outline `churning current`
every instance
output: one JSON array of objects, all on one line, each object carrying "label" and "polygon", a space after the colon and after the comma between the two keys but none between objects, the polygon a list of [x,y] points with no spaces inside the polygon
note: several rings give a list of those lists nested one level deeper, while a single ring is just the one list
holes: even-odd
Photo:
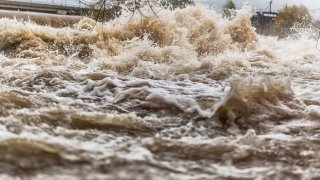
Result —
[{"label": "churning current", "polygon": [[125,14],[107,23],[100,24],[86,17],[73,27],[56,28],[10,19],[0,18],[0,179],[13,179],[21,177],[28,179],[286,179],[320,179],[320,53],[316,48],[316,40],[312,31],[302,32],[296,36],[283,39],[255,34],[255,29],[251,26],[249,9],[243,8],[233,20],[222,19],[215,11],[197,6],[172,11],[166,10],[159,12],[158,17],[131,17]]}]

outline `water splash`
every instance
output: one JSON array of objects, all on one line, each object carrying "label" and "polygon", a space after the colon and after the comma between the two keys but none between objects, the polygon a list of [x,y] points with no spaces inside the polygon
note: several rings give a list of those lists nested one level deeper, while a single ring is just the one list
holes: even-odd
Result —
[{"label": "water splash", "polygon": [[250,23],[250,11],[242,8],[233,20],[224,19],[216,12],[207,8],[196,6],[172,11],[166,10],[159,12],[159,18],[152,16],[131,18],[125,14],[106,24],[97,24],[91,19],[85,18],[73,27],[55,28],[12,19],[0,19],[0,166],[1,178],[12,178],[19,176],[26,178],[61,178],[118,179],[132,177],[147,179],[158,177],[167,177],[174,179],[253,178],[317,178],[319,155],[315,152],[318,147],[319,107],[320,54],[315,49],[315,40],[304,36],[282,39],[257,35]]}]

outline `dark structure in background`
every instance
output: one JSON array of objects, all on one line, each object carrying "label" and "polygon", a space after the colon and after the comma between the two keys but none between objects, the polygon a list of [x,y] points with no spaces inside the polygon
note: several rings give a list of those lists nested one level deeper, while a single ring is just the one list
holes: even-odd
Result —
[{"label": "dark structure in background", "polygon": [[256,29],[256,31],[258,34],[269,35],[274,34],[274,30],[273,26],[276,19],[278,13],[274,12],[272,12],[272,6],[273,0],[270,0],[269,2],[269,6],[266,8],[269,9],[269,12],[259,12],[251,18],[252,24]]},{"label": "dark structure in background", "polygon": [[273,25],[277,16],[277,13],[273,12],[269,11],[271,12],[257,12],[257,14],[252,17],[251,20],[253,25],[256,29],[257,33],[265,35],[268,35],[273,34]]}]

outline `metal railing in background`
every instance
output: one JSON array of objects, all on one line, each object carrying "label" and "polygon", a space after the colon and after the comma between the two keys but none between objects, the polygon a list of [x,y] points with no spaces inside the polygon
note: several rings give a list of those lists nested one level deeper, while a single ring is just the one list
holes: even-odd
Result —
[{"label": "metal railing in background", "polygon": [[85,5],[80,3],[78,0],[6,0],[6,1],[23,2],[30,3],[41,4],[56,5],[70,7],[85,7]]}]

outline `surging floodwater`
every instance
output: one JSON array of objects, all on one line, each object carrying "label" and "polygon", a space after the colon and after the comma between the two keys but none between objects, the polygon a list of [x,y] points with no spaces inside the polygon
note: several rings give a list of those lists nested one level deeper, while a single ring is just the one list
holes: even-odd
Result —
[{"label": "surging floodwater", "polygon": [[257,35],[250,22],[250,13],[245,9],[239,11],[235,20],[226,20],[212,10],[200,7],[189,7],[181,10],[169,11],[163,10],[155,18],[131,18],[125,15],[102,26],[89,19],[85,18],[74,27],[58,29],[9,19],[0,19],[0,162],[1,180],[19,177],[34,179],[218,179],[320,179],[320,82],[320,53],[316,49],[316,40],[303,34],[295,38],[281,39]]}]

